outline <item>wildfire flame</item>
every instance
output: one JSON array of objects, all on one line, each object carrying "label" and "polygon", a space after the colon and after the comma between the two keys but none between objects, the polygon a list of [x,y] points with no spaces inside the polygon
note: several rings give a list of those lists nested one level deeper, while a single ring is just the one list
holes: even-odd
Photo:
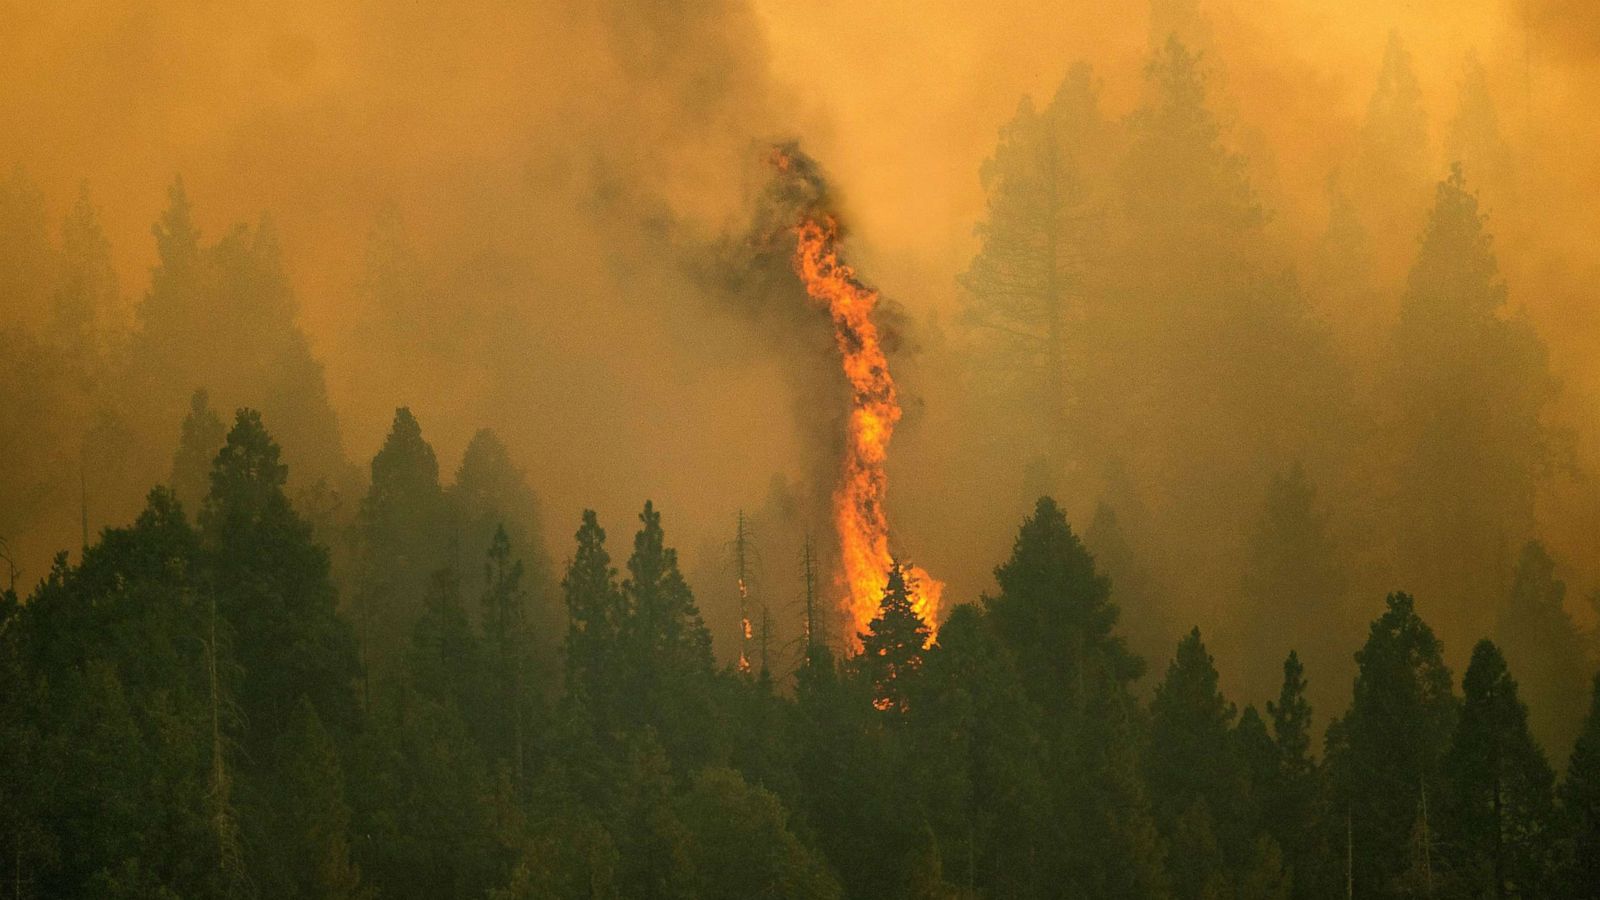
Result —
[{"label": "wildfire flame", "polygon": [[[866,632],[879,609],[892,560],[884,501],[887,489],[886,464],[888,444],[902,413],[877,328],[871,317],[879,299],[878,292],[858,281],[852,268],[839,259],[837,248],[838,225],[830,215],[809,216],[796,228],[797,244],[793,262],[811,298],[826,305],[831,316],[844,372],[854,389],[841,480],[833,495],[834,522],[841,548],[843,604],[847,617],[847,646],[859,648],[858,634]],[[943,584],[916,567],[907,567],[908,585],[914,585],[913,608],[930,629],[936,627]],[[788,156],[778,155],[780,170],[787,170]]]}]

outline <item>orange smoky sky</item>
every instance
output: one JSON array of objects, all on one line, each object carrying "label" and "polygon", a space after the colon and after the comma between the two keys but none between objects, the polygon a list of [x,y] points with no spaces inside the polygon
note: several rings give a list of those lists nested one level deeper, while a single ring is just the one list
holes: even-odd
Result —
[{"label": "orange smoky sky", "polygon": [[[1137,104],[1152,28],[1146,4],[951,0],[616,2],[465,0],[453,3],[61,0],[0,3],[0,164],[21,166],[41,187],[57,223],[84,183],[103,216],[130,308],[144,294],[155,255],[150,229],[180,173],[207,236],[270,212],[280,231],[303,326],[323,367],[348,458],[361,465],[380,445],[395,406],[412,406],[448,474],[477,426],[499,429],[546,501],[548,539],[559,560],[582,507],[593,505],[620,535],[645,495],[656,499],[681,544],[694,548],[731,529],[733,509],[759,504],[773,473],[799,474],[806,451],[792,414],[794,386],[755,326],[717,306],[671,258],[675,247],[735,228],[761,175],[752,147],[794,137],[828,170],[850,225],[854,266],[917,322],[933,355],[957,329],[958,277],[971,260],[985,199],[977,173],[1024,94],[1046,101],[1073,61],[1093,64],[1108,115],[1123,116]],[[1448,165],[1441,147],[1468,51],[1483,60],[1504,126],[1526,174],[1519,211],[1488,210],[1514,307],[1525,308],[1546,340],[1564,387],[1559,411],[1578,432],[1581,464],[1600,472],[1600,306],[1591,301],[1600,266],[1595,238],[1600,146],[1593,99],[1600,88],[1600,12],[1583,0],[1198,1],[1216,108],[1272,216],[1269,238],[1303,260],[1325,227],[1327,174],[1350,157],[1391,31],[1414,55],[1441,175]],[[918,399],[895,441],[891,500],[904,541],[958,603],[983,590],[1023,508],[985,500],[986,480],[951,449],[982,423],[962,422],[936,361],[907,361],[903,382]],[[363,271],[368,234],[387,208],[397,210],[437,286],[429,321],[444,335],[435,360],[390,359],[367,339]],[[1600,559],[1600,518],[1579,489],[1546,499],[1567,559]],[[41,320],[43,310],[5,309],[4,322]]]}]

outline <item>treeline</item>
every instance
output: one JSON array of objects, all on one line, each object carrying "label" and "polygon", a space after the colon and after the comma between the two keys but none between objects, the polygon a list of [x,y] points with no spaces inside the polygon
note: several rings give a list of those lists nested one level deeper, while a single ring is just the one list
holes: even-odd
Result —
[{"label": "treeline", "polygon": [[[1405,593],[1390,594],[1360,650],[1350,700],[1318,745],[1299,656],[1283,660],[1280,696],[1261,710],[1229,703],[1198,628],[1179,641],[1148,704],[1130,690],[1146,665],[1123,641],[1111,585],[1053,500],[1041,498],[996,574],[997,593],[957,607],[935,634],[913,614],[904,575],[896,566],[860,651],[837,656],[818,638],[792,679],[716,666],[709,632],[649,502],[620,567],[594,514],[585,512],[561,580],[565,628],[530,584],[510,534],[497,525],[477,558],[367,553],[365,565],[437,564],[430,572],[361,583],[371,596],[339,605],[326,552],[283,492],[287,473],[258,413],[241,409],[213,463],[193,517],[169,487],[156,488],[132,526],[106,530],[75,566],[64,556],[27,599],[5,592],[0,627],[0,875],[13,896],[191,897],[1329,897],[1600,896],[1600,703],[1591,706],[1562,779],[1531,734],[1516,683],[1494,643],[1478,643],[1458,691],[1439,642]],[[414,420],[404,410],[378,459],[363,518],[375,536],[404,498],[441,497]],[[395,487],[408,459],[421,491]],[[405,632],[392,647],[375,640],[383,630]]]}]

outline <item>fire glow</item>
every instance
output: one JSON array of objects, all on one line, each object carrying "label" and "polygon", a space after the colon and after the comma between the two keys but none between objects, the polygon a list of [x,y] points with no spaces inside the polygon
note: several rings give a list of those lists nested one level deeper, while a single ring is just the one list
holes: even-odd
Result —
[{"label": "fire glow", "polygon": [[[884,501],[887,490],[886,465],[888,446],[902,413],[896,389],[872,314],[879,300],[878,292],[858,281],[852,268],[839,259],[837,247],[838,225],[830,215],[809,216],[796,228],[797,242],[793,263],[811,298],[828,307],[844,371],[853,391],[840,481],[833,494],[833,515],[841,552],[842,605],[846,614],[846,646],[859,650],[859,634],[867,631],[880,606],[892,560]],[[907,567],[908,584],[912,587],[914,610],[930,628],[936,627],[942,584],[917,567]]]}]

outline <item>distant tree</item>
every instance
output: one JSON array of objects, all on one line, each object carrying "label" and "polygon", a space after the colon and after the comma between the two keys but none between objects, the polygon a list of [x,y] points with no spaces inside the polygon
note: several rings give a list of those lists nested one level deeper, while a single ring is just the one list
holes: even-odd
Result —
[{"label": "distant tree", "polygon": [[1326,687],[1319,695],[1319,705],[1332,705],[1338,695],[1331,687],[1354,674],[1348,662],[1348,645],[1358,632],[1346,622],[1346,582],[1339,552],[1330,533],[1327,514],[1319,507],[1316,488],[1299,462],[1274,476],[1267,488],[1264,506],[1251,534],[1241,587],[1241,605],[1236,617],[1235,653],[1242,659],[1246,685],[1252,695],[1266,695],[1281,682],[1281,668],[1266,663],[1287,648],[1306,647],[1313,670],[1323,673]]},{"label": "distant tree", "polygon": [[1491,631],[1501,588],[1508,581],[1510,548],[1531,533],[1536,488],[1546,468],[1556,461],[1556,436],[1541,420],[1555,392],[1544,346],[1523,314],[1506,314],[1506,295],[1477,200],[1457,167],[1438,185],[1435,205],[1410,277],[1394,336],[1388,388],[1397,403],[1393,432],[1399,448],[1399,500],[1406,525],[1398,537],[1401,569],[1432,596],[1449,597],[1459,612],[1451,617],[1452,633],[1462,640]]},{"label": "distant tree", "polygon": [[1038,412],[1024,418],[1039,423],[1039,433],[1029,435],[1053,482],[1076,460],[1068,458],[1067,440],[1074,388],[1072,323],[1080,318],[1087,293],[1105,288],[1095,283],[1105,255],[1105,211],[1111,130],[1098,108],[1098,85],[1088,64],[1074,65],[1049,104],[1041,111],[1025,96],[1011,121],[1002,128],[994,155],[985,162],[980,175],[987,198],[987,217],[976,228],[982,248],[960,280],[970,299],[964,317],[974,327],[987,361],[981,371],[1000,382],[987,386],[1006,400]]},{"label": "distant tree", "polygon": [[1093,517],[1083,536],[1083,543],[1092,553],[1096,566],[1110,579],[1112,592],[1121,611],[1119,622],[1123,625],[1130,648],[1143,659],[1165,653],[1182,629],[1175,622],[1173,610],[1156,579],[1135,547],[1129,529],[1110,503],[1103,500],[1098,503]]},{"label": "distant tree", "polygon": [[863,646],[861,664],[872,686],[874,706],[884,712],[904,715],[914,690],[911,685],[921,668],[930,630],[914,610],[911,599],[914,585],[908,584],[905,572],[897,560],[891,564],[877,615],[870,621],[868,631],[859,636]]},{"label": "distant tree", "polygon": [[192,394],[189,411],[182,423],[177,449],[174,455],[170,480],[173,492],[191,515],[197,515],[208,492],[213,461],[225,442],[226,430],[221,420],[209,404],[209,395],[205,389],[199,388]]},{"label": "distant tree", "polygon": [[1491,641],[1479,641],[1463,680],[1464,698],[1459,722],[1444,762],[1446,793],[1440,812],[1440,844],[1452,878],[1464,896],[1543,896],[1551,888],[1554,828],[1553,774],[1527,727],[1527,714],[1501,654]]},{"label": "distant tree", "polygon": [[1555,564],[1539,541],[1531,541],[1524,546],[1513,577],[1510,593],[1500,612],[1496,632],[1508,664],[1516,666],[1529,710],[1528,719],[1532,732],[1548,754],[1561,759],[1569,754],[1583,722],[1585,688],[1593,674],[1582,636],[1564,608],[1566,584],[1555,576]]},{"label": "distant tree", "polygon": [[6,326],[38,323],[49,313],[51,295],[59,268],[57,252],[50,239],[43,192],[19,164],[0,183],[0,297],[8,298],[5,317],[0,323]]},{"label": "distant tree", "polygon": [[216,397],[249,403],[273,420],[299,479],[309,482],[343,475],[344,465],[337,422],[327,396],[322,367],[311,354],[307,338],[296,322],[297,302],[285,270],[276,229],[266,216],[253,228],[238,224],[213,244],[203,244],[181,179],[169,188],[169,205],[154,228],[158,259],[149,290],[137,308],[138,328],[131,342],[128,375],[118,386],[124,405],[150,419],[142,426],[155,434],[179,416],[183,402],[196,384],[206,384]]},{"label": "distant tree", "polygon": [[446,564],[448,545],[448,518],[434,451],[422,436],[421,427],[408,408],[397,408],[389,436],[371,463],[371,483],[358,515],[361,558],[355,610],[356,626],[369,681],[378,680],[396,667],[422,606],[423,592],[430,574]]},{"label": "distant tree", "polygon": [[526,474],[512,462],[509,450],[491,429],[480,429],[469,442],[453,482],[446,492],[455,522],[458,565],[476,564],[490,549],[498,530],[505,529],[511,557],[524,563],[524,587],[528,591],[530,624],[549,634],[537,636],[550,659],[559,639],[560,612],[553,598],[554,585],[550,558],[540,536],[544,525],[540,501],[528,483]]},{"label": "distant tree", "polygon": [[1510,149],[1501,131],[1486,72],[1475,51],[1469,51],[1464,61],[1456,115],[1451,122],[1446,143],[1446,150],[1449,161],[1459,163],[1502,201],[1511,199],[1513,167]]},{"label": "distant tree", "polygon": [[1558,888],[1570,892],[1569,896],[1590,900],[1600,896],[1600,675],[1596,675],[1590,690],[1590,707],[1559,790],[1562,824],[1566,837],[1561,859],[1562,881]]},{"label": "distant tree", "polygon": [[62,228],[63,248],[61,273],[56,281],[51,327],[57,342],[71,349],[78,355],[85,370],[99,375],[110,361],[108,357],[124,325],[119,319],[122,312],[117,274],[111,259],[110,245],[99,222],[98,214],[84,185]]},{"label": "distant tree", "polygon": [[1415,611],[1413,598],[1402,592],[1389,595],[1385,613],[1372,623],[1368,639],[1356,656],[1357,668],[1352,706],[1336,728],[1330,728],[1329,762],[1336,787],[1336,802],[1348,818],[1355,889],[1359,895],[1391,896],[1400,877],[1414,868],[1425,878],[1432,878],[1441,787],[1441,763],[1458,715],[1451,675],[1442,658],[1442,645]]},{"label": "distant tree", "polygon": [[[1431,166],[1429,127],[1412,58],[1397,31],[1389,33],[1377,81],[1360,133],[1357,155],[1351,168],[1352,186],[1369,228],[1377,235],[1380,249],[1414,228],[1426,196]],[[1385,258],[1386,270],[1392,272],[1399,262]]]}]

